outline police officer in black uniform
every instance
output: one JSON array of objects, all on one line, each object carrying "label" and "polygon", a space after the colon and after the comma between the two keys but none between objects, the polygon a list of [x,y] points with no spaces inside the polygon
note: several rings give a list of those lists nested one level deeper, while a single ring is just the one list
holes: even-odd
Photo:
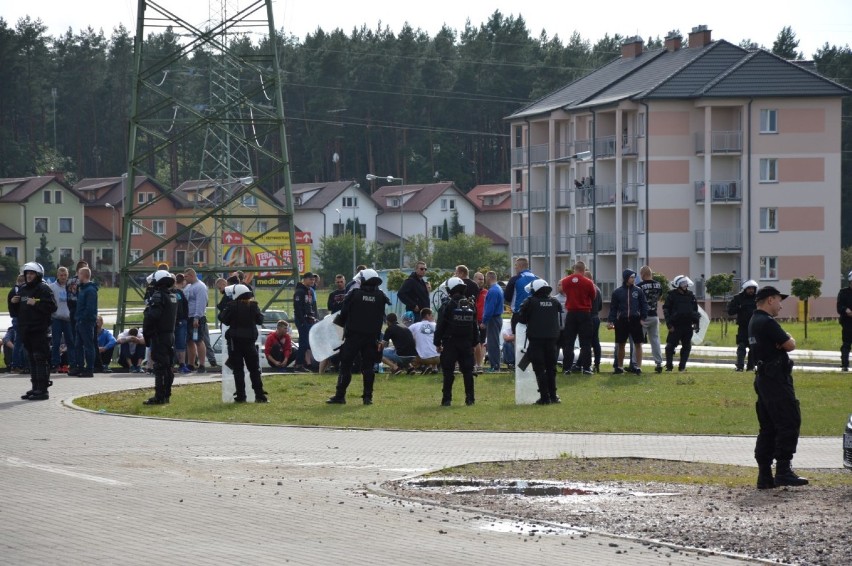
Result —
[{"label": "police officer in black uniform", "polygon": [[178,307],[178,299],[174,292],[173,287],[175,280],[174,276],[166,270],[159,270],[153,274],[152,284],[153,289],[147,302],[143,317],[143,333],[150,348],[150,353],[155,381],[155,395],[142,403],[148,405],[160,405],[169,403],[174,375],[172,365],[174,354],[175,325]]},{"label": "police officer in black uniform", "polygon": [[[799,486],[808,484],[808,480],[797,475],[790,465],[797,446],[801,422],[800,406],[795,394],[792,375],[792,364],[788,355],[796,346],[795,340],[783,330],[775,319],[781,311],[781,303],[787,296],[771,286],[765,286],[756,293],[757,307],[749,323],[749,343],[756,363],[754,388],[757,394],[756,409],[759,427],[755,450],[755,456],[759,469],[757,489],[766,489],[778,486]],[[777,461],[774,479],[772,473],[772,460]]]},{"label": "police officer in black uniform", "polygon": [[479,339],[479,328],[477,324],[475,302],[464,297],[467,287],[464,281],[458,277],[450,277],[445,284],[450,297],[440,308],[433,341],[440,356],[443,375],[442,406],[450,406],[452,401],[452,389],[455,377],[454,373],[457,362],[463,377],[465,393],[465,404],[469,406],[475,404],[474,381],[474,357],[473,350]]},{"label": "police officer in black uniform", "polygon": [[258,353],[255,345],[258,335],[257,325],[263,324],[263,316],[250,288],[241,283],[226,287],[224,295],[231,297],[227,302],[221,303],[222,309],[219,315],[219,321],[228,326],[227,337],[229,359],[226,363],[233,370],[236,393],[234,394],[235,402],[242,403],[246,401],[245,384],[245,368],[248,368],[249,376],[255,395],[255,403],[268,403],[267,393],[263,389]]},{"label": "police officer in black uniform", "polygon": [[740,372],[745,370],[752,371],[754,367],[753,357],[749,351],[747,362],[746,359],[746,350],[748,346],[748,325],[756,307],[755,295],[758,288],[757,281],[749,280],[742,284],[740,293],[734,296],[729,303],[727,309],[728,315],[735,316],[738,329],[736,337],[737,349],[735,371]]},{"label": "police officer in black uniform", "polygon": [[849,362],[850,350],[852,350],[852,270],[847,274],[847,278],[849,285],[845,288],[840,290],[837,297],[836,310],[839,316],[839,322],[842,328],[841,343],[841,370],[845,372],[849,371]]},{"label": "police officer in black uniform", "polygon": [[558,352],[557,344],[560,334],[560,317],[562,310],[560,302],[550,296],[552,289],[544,279],[536,279],[527,285],[526,290],[529,294],[519,308],[518,321],[527,325],[526,335],[528,342],[526,355],[532,364],[538,386],[540,397],[535,404],[544,405],[561,402],[556,393],[556,368]]},{"label": "police officer in black uniform", "polygon": [[18,337],[28,354],[32,388],[20,397],[25,400],[49,400],[48,388],[53,384],[50,380],[50,343],[48,333],[51,323],[51,315],[58,309],[53,293],[48,285],[43,281],[44,269],[38,262],[27,262],[22,269],[26,282],[18,288],[18,293],[10,299],[10,316],[17,317]]},{"label": "police officer in black uniform", "polygon": [[679,275],[671,283],[676,287],[667,294],[663,309],[668,332],[665,349],[666,363],[665,371],[673,371],[673,357],[678,345],[681,346],[678,370],[685,371],[691,350],[693,333],[697,331],[700,318],[696,296],[688,289],[692,282],[687,276]]},{"label": "police officer in black uniform", "polygon": [[335,395],[327,400],[327,404],[346,404],[346,391],[351,381],[353,360],[360,354],[361,358],[361,370],[363,378],[363,405],[373,404],[374,364],[381,359],[382,349],[380,342],[381,331],[385,316],[385,307],[391,303],[379,287],[383,281],[374,269],[365,269],[360,272],[361,283],[359,288],[354,288],[347,294],[338,317],[344,328],[344,342],[340,349],[340,359],[338,380]]}]

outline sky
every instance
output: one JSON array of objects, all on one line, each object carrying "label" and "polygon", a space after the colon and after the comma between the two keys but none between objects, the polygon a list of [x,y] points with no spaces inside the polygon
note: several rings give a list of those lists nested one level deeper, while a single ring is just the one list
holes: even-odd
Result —
[{"label": "sky", "polygon": [[[460,32],[468,21],[477,28],[498,9],[504,16],[522,16],[533,36],[537,38],[543,29],[551,38],[557,35],[566,43],[574,31],[593,43],[607,34],[663,38],[671,30],[679,29],[685,39],[694,25],[708,25],[714,39],[724,39],[736,44],[746,38],[769,49],[783,26],[791,26],[800,42],[799,49],[809,59],[825,42],[840,46],[852,43],[852,3],[847,0],[774,1],[754,0],[717,0],[710,2],[659,0],[644,3],[633,0],[609,0],[604,2],[554,1],[452,0],[411,1],[401,0],[327,0],[317,3],[306,0],[273,0],[273,15],[276,28],[301,39],[318,28],[328,31],[339,28],[348,33],[364,25],[371,29],[381,26],[397,33],[406,21],[415,29],[420,28],[433,37],[444,24]],[[96,30],[102,29],[107,36],[120,24],[135,34],[137,0],[0,0],[0,16],[12,27],[22,17],[39,18],[47,26],[49,35],[60,35],[70,28],[76,32],[89,26]],[[197,23],[207,20],[209,3],[218,4],[224,0],[158,0],[160,4]],[[250,0],[227,0],[244,6]]]}]

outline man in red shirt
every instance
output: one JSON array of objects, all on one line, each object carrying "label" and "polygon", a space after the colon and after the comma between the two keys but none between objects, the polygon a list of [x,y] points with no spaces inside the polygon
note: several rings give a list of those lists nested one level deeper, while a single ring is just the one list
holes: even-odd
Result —
[{"label": "man in red shirt", "polygon": [[[563,369],[566,374],[576,368],[586,375],[592,375],[591,362],[591,356],[592,322],[591,313],[596,293],[595,284],[585,276],[586,267],[584,262],[578,260],[573,267],[573,273],[563,278],[560,282],[561,293],[566,297],[566,315],[562,338],[563,350]],[[579,335],[580,355],[577,366],[573,367],[574,343]]]},{"label": "man in red shirt", "polygon": [[276,328],[276,332],[269,334],[265,343],[264,352],[271,368],[282,370],[287,366],[292,350],[292,340],[289,334],[289,323],[283,320],[279,320]]}]

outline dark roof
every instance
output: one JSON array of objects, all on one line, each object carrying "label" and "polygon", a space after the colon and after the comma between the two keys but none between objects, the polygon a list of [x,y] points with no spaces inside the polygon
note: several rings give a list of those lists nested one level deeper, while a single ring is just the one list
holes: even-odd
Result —
[{"label": "dark roof", "polygon": [[487,238],[495,245],[507,245],[510,243],[504,237],[498,234],[481,223],[477,221],[475,224],[475,235]]},{"label": "dark roof", "polygon": [[190,242],[190,238],[196,245],[205,244],[211,239],[211,237],[196,229],[188,230],[186,225],[180,222],[176,222],[178,234],[174,240],[178,243],[186,244]]},{"label": "dark roof", "polygon": [[[377,243],[381,244],[392,243],[398,243],[400,238],[399,234],[390,231],[380,227],[376,227],[376,237]],[[408,240],[404,238],[404,242]]]},{"label": "dark roof", "polygon": [[430,184],[418,185],[385,185],[376,190],[372,195],[372,199],[381,210],[385,210],[387,206],[387,199],[402,196],[408,196],[403,208],[404,212],[416,212],[424,210],[450,188],[454,189],[460,197],[467,198],[451,181]]},{"label": "dark roof", "polygon": [[546,114],[558,109],[575,109],[614,104],[624,99],[677,99],[707,97],[785,97],[808,96],[849,96],[852,90],[814,72],[813,66],[783,59],[763,49],[747,50],[723,40],[718,40],[701,47],[672,50],[661,49],[646,51],[635,57],[620,58],[520,109],[506,118],[513,120]]},{"label": "dark roof", "polygon": [[[291,184],[291,190],[294,197],[308,193],[317,190],[317,194],[308,199],[302,204],[296,205],[294,202],[294,211],[321,210],[325,208],[346,190],[358,183],[351,181],[341,181],[322,183],[313,183]],[[280,203],[285,204],[285,189],[282,188],[274,193],[273,197]],[[358,189],[364,197],[370,196],[360,189]]]},{"label": "dark roof", "polygon": [[[113,234],[111,230],[105,227],[89,216],[87,214],[84,218],[84,239],[87,241],[111,241],[113,237]],[[115,237],[116,242],[121,241],[117,233]]]},{"label": "dark roof", "polygon": [[[466,196],[472,202],[479,212],[483,212],[511,210],[511,184],[491,184],[489,185],[478,185],[469,191]],[[498,204],[494,205],[488,205],[484,204],[484,198],[491,196],[501,196],[506,194],[506,198]]]},{"label": "dark roof", "polygon": [[5,240],[21,240],[25,239],[25,236],[9,227],[4,224],[0,223],[0,239]]},{"label": "dark roof", "polygon": [[[123,190],[123,183],[124,177],[91,178],[85,178],[74,185],[74,189],[83,194],[93,191],[97,192],[106,189],[102,196],[94,200],[84,199],[84,205],[89,206],[102,206],[108,202],[120,209],[124,197]],[[154,179],[146,176],[138,176],[134,178],[135,190],[147,182],[151,184],[163,194],[168,191]],[[176,189],[170,192],[167,196],[178,208],[185,207],[188,200]]]},{"label": "dark roof", "polygon": [[54,176],[38,176],[35,177],[0,179],[0,186],[4,186],[4,193],[7,187],[13,187],[9,192],[0,198],[0,202],[5,203],[17,203],[26,201],[34,194],[41,190],[53,181],[69,192],[76,198],[83,202],[83,196],[68,185],[65,181],[58,179]]}]

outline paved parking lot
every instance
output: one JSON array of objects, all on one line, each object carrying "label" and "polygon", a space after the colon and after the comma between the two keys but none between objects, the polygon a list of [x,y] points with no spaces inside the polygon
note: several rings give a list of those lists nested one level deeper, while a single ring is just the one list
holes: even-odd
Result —
[{"label": "paved parking lot", "polygon": [[[89,379],[57,378],[48,402],[19,401],[29,382],[24,376],[0,376],[0,563],[6,564],[402,564],[731,564],[731,558],[649,547],[637,542],[592,535],[563,534],[534,537],[492,529],[493,520],[471,513],[428,507],[374,495],[365,488],[387,480],[471,461],[554,457],[563,452],[585,456],[646,456],[752,465],[753,437],[710,437],[521,433],[418,432],[235,425],[133,418],[86,412],[68,407],[63,401],[91,392],[151,385],[151,377],[112,376]],[[797,467],[841,467],[839,438],[804,438],[796,460]],[[178,379],[182,383],[210,379],[206,377]],[[271,402],[268,410],[287,411]]]}]

